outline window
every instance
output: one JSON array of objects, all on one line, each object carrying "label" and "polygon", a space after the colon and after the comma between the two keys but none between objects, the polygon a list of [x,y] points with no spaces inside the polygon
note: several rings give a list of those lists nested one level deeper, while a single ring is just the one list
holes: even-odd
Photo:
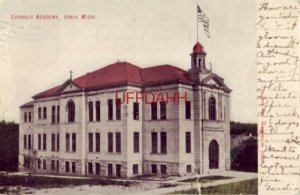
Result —
[{"label": "window", "polygon": [[95,148],[96,152],[100,152],[100,133],[95,133],[96,141],[96,150]]},{"label": "window", "polygon": [[68,117],[68,122],[75,122],[75,105],[73,101],[71,101],[73,100],[69,101],[67,105]]},{"label": "window", "polygon": [[90,162],[88,162],[88,174],[93,174],[93,164]]},{"label": "window", "polygon": [[57,134],[57,144],[56,142],[57,146],[57,151],[59,151],[60,145],[60,141],[59,134]]},{"label": "window", "polygon": [[38,159],[38,169],[41,169],[41,159]]},{"label": "window", "polygon": [[70,168],[69,166],[69,162],[67,160],[65,163],[65,172],[69,172]]},{"label": "window", "polygon": [[116,164],[116,175],[117,177],[121,177],[121,164]]},{"label": "window", "polygon": [[139,103],[138,102],[134,102],[133,105],[133,119],[135,120],[139,120]]},{"label": "window", "polygon": [[209,102],[209,120],[216,120],[216,102],[214,97],[210,97]]},{"label": "window", "polygon": [[161,146],[161,153],[167,153],[167,133],[165,132],[160,132]]},{"label": "window", "polygon": [[52,106],[52,118],[51,116],[52,120],[51,119],[52,123],[55,123],[55,106]]},{"label": "window", "polygon": [[167,166],[165,165],[160,165],[160,168],[161,174],[167,174]]},{"label": "window", "polygon": [[191,153],[191,132],[186,132],[185,136],[186,144],[186,153]]},{"label": "window", "polygon": [[41,119],[42,118],[41,111],[41,107],[38,107],[38,119]]},{"label": "window", "polygon": [[41,150],[41,134],[38,134],[38,150]]},{"label": "window", "polygon": [[43,169],[46,170],[47,169],[46,160],[47,159],[43,159]]},{"label": "window", "polygon": [[95,171],[96,175],[100,175],[100,163],[95,163]]},{"label": "window", "polygon": [[109,99],[108,102],[108,120],[113,120],[113,103],[112,99]]},{"label": "window", "polygon": [[119,153],[121,152],[121,133],[120,132],[116,132],[115,136],[116,138],[116,152]]},{"label": "window", "polygon": [[191,173],[192,172],[192,168],[191,165],[187,165],[186,167],[186,171],[187,173]]},{"label": "window", "polygon": [[138,164],[134,164],[133,167],[133,174],[138,174]]},{"label": "window", "polygon": [[76,173],[76,162],[72,162],[72,173]]},{"label": "window", "polygon": [[166,112],[166,102],[165,101],[161,101],[160,104],[160,119],[163,120],[167,119]]},{"label": "window", "polygon": [[53,160],[51,160],[51,171],[55,171],[55,161]]},{"label": "window", "polygon": [[88,133],[88,141],[89,147],[88,148],[89,152],[93,152],[93,133]]},{"label": "window", "polygon": [[152,153],[157,153],[157,132],[152,132],[151,135],[151,142],[152,144],[151,143],[152,149]]},{"label": "window", "polygon": [[27,112],[24,112],[24,122],[27,122]]},{"label": "window", "polygon": [[32,117],[31,112],[28,112],[28,121],[31,122],[32,121]]},{"label": "window", "polygon": [[43,119],[47,119],[47,107],[43,107]]},{"label": "window", "polygon": [[100,121],[100,101],[96,101],[96,121]]},{"label": "window", "polygon": [[72,151],[75,152],[76,152],[76,133],[72,133]]},{"label": "window", "polygon": [[116,120],[121,120],[121,99],[116,99]]},{"label": "window", "polygon": [[112,164],[108,164],[108,176],[113,176],[113,165]]},{"label": "window", "polygon": [[24,149],[27,149],[27,135],[24,135]]},{"label": "window", "polygon": [[47,135],[45,134],[43,134],[43,150],[46,150],[47,139]]},{"label": "window", "polygon": [[66,133],[66,138],[65,136],[66,142],[66,151],[69,152],[70,150],[70,134],[68,133]]},{"label": "window", "polygon": [[157,120],[157,103],[156,102],[152,102],[151,105],[151,119],[153,120]]},{"label": "window", "polygon": [[113,133],[109,132],[108,135],[108,152],[113,152]]},{"label": "window", "polygon": [[89,118],[89,121],[93,121],[93,102],[91,101],[92,102],[88,102]]},{"label": "window", "polygon": [[30,168],[30,157],[28,156],[24,156],[24,167],[29,168]]},{"label": "window", "polygon": [[139,151],[139,132],[134,132],[134,138],[133,136],[134,144],[134,153],[138,153]]},{"label": "window", "polygon": [[185,118],[187,119],[191,119],[191,102],[190,101],[186,101],[185,104]]},{"label": "window", "polygon": [[199,58],[198,61],[198,66],[201,67],[201,58]]},{"label": "window", "polygon": [[51,151],[55,151],[55,134],[52,134],[51,137]]},{"label": "window", "polygon": [[151,173],[153,174],[157,174],[157,165],[155,164],[151,164]]},{"label": "window", "polygon": [[28,149],[31,149],[31,135],[28,135]]},{"label": "window", "polygon": [[56,171],[59,172],[59,160],[56,160]]},{"label": "window", "polygon": [[60,121],[60,106],[57,106],[57,123],[61,122]]}]

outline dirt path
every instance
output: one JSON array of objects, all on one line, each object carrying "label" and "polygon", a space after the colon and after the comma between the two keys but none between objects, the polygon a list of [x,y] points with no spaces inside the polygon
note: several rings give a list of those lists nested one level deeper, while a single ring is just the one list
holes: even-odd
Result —
[{"label": "dirt path", "polygon": [[[88,186],[90,185],[72,186],[67,186],[63,188],[50,188],[38,189],[25,187],[21,187],[20,190],[21,194],[49,195],[63,195],[67,194],[72,195],[78,195],[87,194],[91,195],[110,194],[131,194],[129,195],[138,194],[163,194],[170,193],[176,191],[188,190],[192,188],[197,189],[197,183],[192,184],[178,181],[182,180],[196,177],[196,175],[188,175],[190,176],[178,177],[172,177],[167,180],[157,181],[129,180],[121,179],[117,179],[120,181],[132,181],[136,182],[136,185],[129,186],[127,187],[119,185],[109,185],[105,186],[97,185]],[[225,176],[234,178],[229,179],[219,180],[208,183],[203,184],[202,187],[215,186],[217,185],[230,183],[257,178],[257,174],[255,173],[238,172],[232,171],[227,171],[225,172],[220,172],[210,173],[200,176],[203,177],[213,175]],[[63,176],[51,176],[43,175],[46,177],[56,177],[73,178],[75,177]],[[80,177],[77,179],[87,179],[87,177]],[[168,186],[172,187],[161,187],[161,185]],[[16,189],[12,189],[17,191],[17,188],[18,187],[11,187]],[[25,173],[18,173],[19,176]]]}]

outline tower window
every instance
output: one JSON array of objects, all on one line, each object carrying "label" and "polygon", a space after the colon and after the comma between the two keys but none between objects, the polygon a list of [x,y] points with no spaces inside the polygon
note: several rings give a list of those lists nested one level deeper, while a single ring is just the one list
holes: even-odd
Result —
[{"label": "tower window", "polygon": [[134,102],[133,105],[133,119],[135,120],[139,120],[139,103],[138,102]]},{"label": "tower window", "polygon": [[185,104],[185,118],[187,119],[191,119],[191,102],[190,101],[186,101]]},{"label": "tower window", "polygon": [[133,141],[134,139],[134,153],[138,153],[139,151],[139,132],[134,132]]},{"label": "tower window", "polygon": [[216,101],[214,97],[210,97],[209,102],[209,120],[216,120]]},{"label": "tower window", "polygon": [[186,142],[186,153],[191,153],[191,132],[186,132],[185,136]]},{"label": "tower window", "polygon": [[198,67],[201,67],[201,58],[199,58],[198,61]]}]

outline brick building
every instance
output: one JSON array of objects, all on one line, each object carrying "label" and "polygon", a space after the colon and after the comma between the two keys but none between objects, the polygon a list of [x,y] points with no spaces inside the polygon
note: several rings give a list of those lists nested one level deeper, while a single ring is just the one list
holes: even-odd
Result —
[{"label": "brick building", "polygon": [[[63,84],[50,89],[33,96],[33,101],[20,106],[20,119],[19,154],[20,168],[33,167],[38,172],[66,174],[129,177],[138,175],[157,174],[181,175],[196,172],[203,173],[214,171],[229,169],[230,165],[229,94],[230,90],[224,83],[223,79],[208,69],[205,64],[206,54],[201,44],[196,43],[191,54],[191,68],[186,71],[170,65],[161,65],[145,68],[141,68],[127,62],[118,62],[92,72],[75,79],[70,78]],[[144,101],[148,94],[158,97],[158,101]],[[178,97],[178,102],[166,101],[168,94],[170,99]],[[128,102],[123,100],[128,97]]]}]

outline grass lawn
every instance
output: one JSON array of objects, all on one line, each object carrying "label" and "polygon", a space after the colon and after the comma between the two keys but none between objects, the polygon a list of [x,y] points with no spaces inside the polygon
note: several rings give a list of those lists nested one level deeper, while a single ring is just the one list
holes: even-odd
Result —
[{"label": "grass lawn", "polygon": [[[201,177],[199,180],[200,183],[204,183],[211,182],[217,180],[231,179],[233,177],[221,176],[204,176],[206,177]],[[187,182],[191,183],[189,182],[197,183],[197,179],[198,180],[195,176],[195,178],[191,178],[179,181],[182,182]]]},{"label": "grass lawn", "polygon": [[[258,194],[258,186],[257,188],[258,183],[257,179],[250,179],[252,180],[247,180],[239,182],[227,184],[219,185],[218,186],[206,187],[202,189],[202,194]],[[197,189],[190,189],[192,190],[178,191],[169,194],[198,194],[198,193]]]},{"label": "grass lawn", "polygon": [[60,178],[50,177],[34,176],[28,177],[30,176],[18,176],[14,175],[16,176],[0,176],[0,186],[21,186],[25,187],[42,188],[50,188],[61,187],[83,185],[116,185],[129,186],[133,184],[135,182],[122,181],[118,181],[105,178],[101,179],[92,179],[86,178],[88,179],[74,178]]}]

